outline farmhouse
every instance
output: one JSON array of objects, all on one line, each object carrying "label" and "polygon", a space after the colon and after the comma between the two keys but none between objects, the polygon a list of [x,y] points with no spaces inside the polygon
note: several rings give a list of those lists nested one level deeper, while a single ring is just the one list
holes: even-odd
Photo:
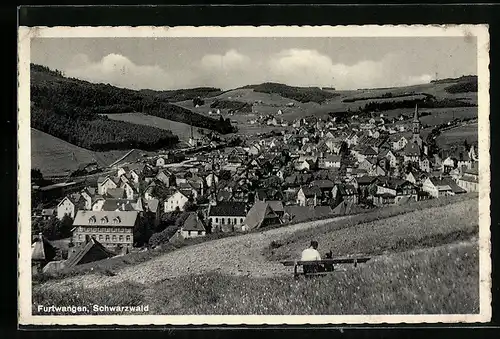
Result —
[{"label": "farmhouse", "polygon": [[281,223],[279,216],[275,213],[267,202],[258,201],[252,206],[247,215],[242,226],[242,231],[246,231],[250,230],[264,227]]},{"label": "farmhouse", "polygon": [[71,247],[68,252],[68,259],[63,262],[63,268],[70,268],[79,265],[99,260],[107,259],[116,255],[116,254],[104,246],[98,241],[94,238],[86,234],[85,238],[85,242],[80,245],[81,246]]},{"label": "farmhouse", "polygon": [[180,235],[184,238],[190,238],[201,237],[206,235],[206,231],[204,226],[198,216],[196,212],[190,212],[188,216],[179,230]]},{"label": "farmhouse", "polygon": [[99,195],[103,195],[107,193],[108,189],[113,189],[118,188],[119,179],[114,180],[110,177],[99,177],[97,183],[98,181],[98,193]]},{"label": "farmhouse", "polygon": [[60,220],[66,215],[73,219],[77,210],[85,208],[85,201],[81,195],[77,193],[65,197],[61,200],[57,206],[57,218]]},{"label": "farmhouse", "polygon": [[234,227],[242,225],[247,214],[246,205],[242,202],[219,202],[217,205],[209,207],[208,215],[211,222],[212,229],[225,232],[232,231]]},{"label": "farmhouse", "polygon": [[465,170],[463,175],[459,178],[457,182],[458,186],[462,188],[468,192],[478,192],[479,190],[479,178],[477,169],[469,169]]},{"label": "farmhouse", "polygon": [[308,186],[310,187],[303,186],[298,190],[297,195],[296,201],[299,206],[315,206],[318,204],[318,200],[320,200],[322,195],[322,193],[321,189],[317,186]]},{"label": "farmhouse", "polygon": [[465,193],[465,190],[457,185],[451,178],[442,178],[430,177],[425,180],[422,185],[422,190],[427,193],[431,196],[437,198],[443,196],[453,195],[463,193]]},{"label": "farmhouse", "polygon": [[187,202],[189,201],[189,197],[184,193],[177,189],[176,189],[173,194],[170,195],[164,202],[164,212],[166,213],[178,210],[183,211],[184,211],[184,207]]},{"label": "farmhouse", "polygon": [[92,237],[102,243],[107,248],[113,250],[123,249],[129,251],[133,245],[133,230],[138,220],[138,211],[78,211],[73,222],[73,243],[77,246],[81,246],[87,243],[87,236]]}]

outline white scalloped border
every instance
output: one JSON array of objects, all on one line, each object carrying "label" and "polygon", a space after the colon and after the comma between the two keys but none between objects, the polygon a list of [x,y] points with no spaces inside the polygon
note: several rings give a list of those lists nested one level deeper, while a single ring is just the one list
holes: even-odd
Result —
[{"label": "white scalloped border", "polygon": [[[152,26],[123,27],[19,27],[18,32],[18,231],[18,320],[20,325],[283,325],[315,324],[320,325],[335,324],[462,323],[487,322],[491,320],[490,195],[490,178],[489,69],[489,34],[487,25],[361,25],[323,26],[199,26],[156,27]],[[479,162],[480,181],[479,208],[480,314],[450,315],[300,315],[293,316],[271,315],[267,316],[247,315],[193,315],[185,316],[153,315],[85,316],[32,316],[31,311],[31,276],[30,253],[31,244],[30,225],[30,207],[31,195],[30,190],[31,146],[29,113],[30,107],[29,65],[30,61],[30,38],[118,37],[153,38],[178,37],[423,37],[422,36],[477,37],[478,74],[479,84],[478,90]]]}]

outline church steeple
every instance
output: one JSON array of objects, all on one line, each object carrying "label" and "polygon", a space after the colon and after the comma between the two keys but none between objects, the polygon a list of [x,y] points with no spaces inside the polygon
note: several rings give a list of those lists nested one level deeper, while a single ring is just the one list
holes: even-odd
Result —
[{"label": "church steeple", "polygon": [[420,124],[418,112],[418,104],[416,104],[415,109],[413,121],[413,128],[412,128],[414,136],[416,134],[420,135]]}]

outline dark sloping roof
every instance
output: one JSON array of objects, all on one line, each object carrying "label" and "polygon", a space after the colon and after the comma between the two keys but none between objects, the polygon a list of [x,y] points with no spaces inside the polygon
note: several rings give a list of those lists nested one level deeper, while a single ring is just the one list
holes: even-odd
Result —
[{"label": "dark sloping roof", "polygon": [[246,216],[246,207],[245,203],[241,202],[220,202],[215,206],[211,206],[209,212],[209,216]]},{"label": "dark sloping roof", "polygon": [[[94,257],[92,261],[105,259],[114,256],[116,254],[109,250],[94,238],[90,237],[89,241],[76,253],[67,260],[64,265],[65,268],[73,267],[81,263],[82,260],[92,249],[94,253]],[[89,260],[84,261],[89,263]],[[97,251],[97,256],[95,255]]]},{"label": "dark sloping roof", "polygon": [[320,195],[322,194],[321,189],[317,186],[311,186],[307,187],[305,186],[303,187],[302,188],[303,192],[306,197],[312,197],[315,195],[319,196]]},{"label": "dark sloping roof", "polygon": [[133,203],[135,203],[135,201],[126,199],[106,199],[102,206],[101,210],[104,211],[111,211],[122,210],[122,207],[124,207]]},{"label": "dark sloping roof", "polygon": [[333,181],[324,179],[322,180],[315,180],[310,183],[310,186],[317,186],[321,189],[332,189],[334,186],[335,185]]},{"label": "dark sloping roof", "polygon": [[284,210],[283,204],[282,201],[267,201],[268,205],[270,206],[273,211],[278,212],[283,212]]},{"label": "dark sloping roof", "polygon": [[356,178],[357,183],[363,185],[369,184],[373,183],[376,179],[376,177],[374,176],[364,176]]},{"label": "dark sloping roof", "polygon": [[196,212],[191,212],[186,219],[182,227],[182,230],[187,231],[205,231],[205,228],[198,216]]},{"label": "dark sloping roof", "polygon": [[109,188],[107,191],[107,195],[113,198],[121,199],[122,198],[125,196],[125,192],[124,188]]},{"label": "dark sloping roof", "polygon": [[263,224],[266,219],[270,219],[274,222],[279,223],[280,221],[278,216],[271,208],[267,202],[257,201],[252,207],[249,211],[245,219],[244,223],[250,229],[260,228]]}]

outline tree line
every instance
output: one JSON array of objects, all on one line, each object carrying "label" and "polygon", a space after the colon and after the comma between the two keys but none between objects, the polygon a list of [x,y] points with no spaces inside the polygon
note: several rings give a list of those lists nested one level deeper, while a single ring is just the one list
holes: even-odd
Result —
[{"label": "tree line", "polygon": [[384,111],[396,109],[407,108],[414,108],[417,103],[419,108],[440,108],[463,107],[472,107],[477,106],[471,103],[459,100],[446,98],[437,100],[436,98],[428,97],[424,99],[417,99],[397,101],[373,102],[369,102],[363,106],[359,108],[359,113],[367,113],[380,111]]},{"label": "tree line", "polygon": [[302,103],[311,102],[322,103],[327,100],[338,96],[338,94],[322,90],[318,87],[294,87],[282,84],[276,83],[265,83],[258,85],[252,85],[251,87],[255,92],[270,93],[274,93],[278,94],[283,97],[295,100]]},{"label": "tree line", "polygon": [[[174,145],[178,140],[171,132],[151,127],[110,120],[99,114],[108,113],[142,112],[175,121],[191,124],[197,127],[211,129],[223,134],[235,132],[229,121],[222,124],[217,120],[209,117],[194,113],[187,109],[169,103],[157,95],[147,94],[143,92],[119,88],[106,84],[96,84],[76,79],[64,78],[61,72],[51,70],[44,66],[32,65],[31,88],[32,114],[32,127],[38,129],[82,147],[98,150],[119,149],[133,147],[144,149],[150,149]],[[58,75],[60,79],[48,79],[41,74]],[[213,90],[209,88],[201,88],[201,92]],[[110,136],[102,135],[110,132]],[[200,92],[193,90],[196,95]]]}]

